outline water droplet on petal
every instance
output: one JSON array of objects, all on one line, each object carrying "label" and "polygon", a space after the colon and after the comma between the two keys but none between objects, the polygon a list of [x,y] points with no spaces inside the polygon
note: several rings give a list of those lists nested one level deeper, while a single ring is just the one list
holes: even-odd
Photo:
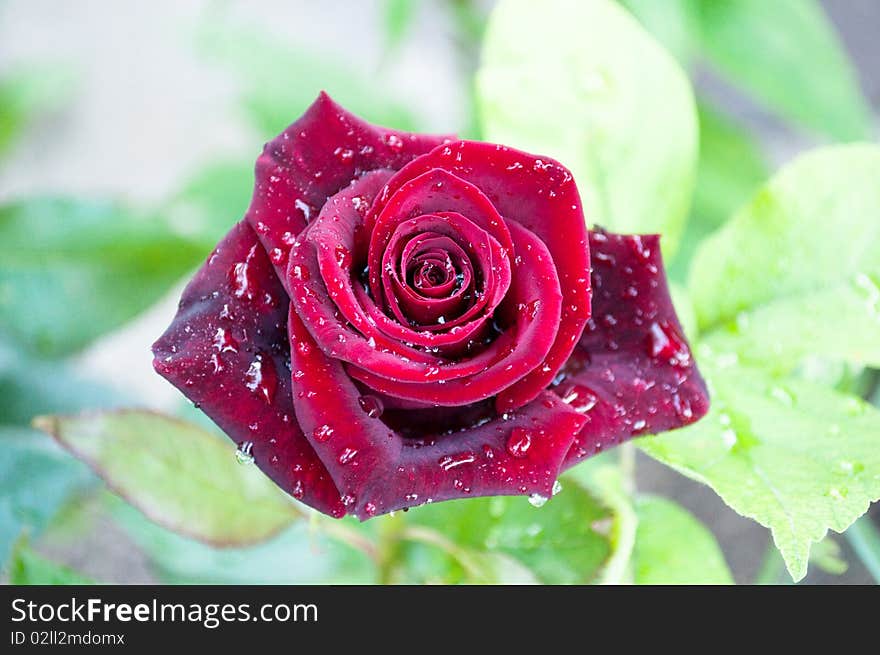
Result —
[{"label": "water droplet on petal", "polygon": [[476,458],[473,452],[464,452],[455,454],[442,456],[437,462],[444,471],[448,471],[456,467],[474,462]]},{"label": "water droplet on petal", "polygon": [[239,444],[235,453],[236,459],[239,464],[252,464],[254,461],[254,457],[252,453],[253,442],[245,441]]},{"label": "water droplet on petal", "polygon": [[358,451],[356,448],[345,447],[338,457],[338,462],[343,465],[349,464],[350,462],[354,460],[357,455]]},{"label": "water droplet on petal", "polygon": [[659,323],[655,322],[649,327],[648,344],[649,354],[656,359],[668,360],[672,366],[686,367],[691,364],[690,352],[684,339],[671,324],[664,322]]},{"label": "water droplet on petal", "polygon": [[312,434],[313,438],[319,443],[323,443],[329,440],[334,433],[334,429],[328,425],[325,424],[315,428]]},{"label": "water droplet on petal", "polygon": [[380,398],[372,395],[366,395],[358,397],[358,402],[362,410],[371,418],[378,418],[383,414],[384,408],[383,404]]},{"label": "water droplet on petal", "polygon": [[598,398],[592,390],[585,386],[577,384],[573,384],[566,387],[561,397],[562,401],[572,407],[571,408],[580,413],[587,413],[597,405]]},{"label": "water droplet on petal", "polygon": [[532,438],[530,433],[526,430],[522,428],[514,428],[511,433],[507,441],[506,448],[510,455],[517,458],[525,458],[532,444]]},{"label": "water droplet on petal", "polygon": [[273,402],[278,382],[277,373],[271,359],[259,352],[251,363],[249,368],[245,375],[245,385],[251,392],[256,393],[269,405]]},{"label": "water droplet on petal", "polygon": [[250,278],[250,266],[256,253],[257,246],[253,245],[246,256],[245,261],[236,263],[230,268],[228,275],[230,286],[234,296],[238,298],[245,298],[249,300],[253,299],[256,288],[255,283]]}]

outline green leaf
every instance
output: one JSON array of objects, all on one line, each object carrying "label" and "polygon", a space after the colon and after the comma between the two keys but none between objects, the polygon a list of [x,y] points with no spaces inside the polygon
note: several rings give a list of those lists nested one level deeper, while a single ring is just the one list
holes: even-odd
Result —
[{"label": "green leaf", "polygon": [[[601,533],[607,535],[611,548],[611,554],[602,567],[596,581],[600,584],[620,584],[632,582],[631,559],[635,544],[638,519],[632,501],[631,490],[625,486],[620,463],[613,461],[611,454],[603,453],[579,465],[567,473],[564,480],[571,479],[595,496],[603,505],[611,510],[611,517],[595,523],[593,527]],[[622,458],[631,444],[623,444],[613,456]]]},{"label": "green leaf", "polygon": [[693,584],[732,584],[733,580],[722,553],[712,533],[684,508],[669,500],[654,496],[639,496],[634,507],[639,519],[633,556],[635,583],[644,585]]},{"label": "green leaf", "polygon": [[660,2],[653,0],[619,0],[619,2],[637,18],[641,24],[657,38],[670,53],[674,54],[679,61],[686,65],[695,55],[695,50],[698,46],[696,35],[697,27],[694,23],[692,3],[688,0],[664,0]]},{"label": "green leaf", "polygon": [[810,554],[810,563],[816,565],[820,570],[833,575],[841,575],[848,570],[848,564],[846,560],[843,556],[841,547],[832,537],[827,537],[813,545]]},{"label": "green leaf", "polygon": [[764,366],[780,373],[792,370],[806,355],[819,354],[828,359],[840,359],[865,365],[880,366],[880,201],[880,147],[872,145],[850,145],[821,148],[798,158],[774,176],[734,218],[700,246],[691,268],[690,289],[700,326],[715,351],[732,353],[744,362]]},{"label": "green leaf", "polygon": [[58,108],[69,97],[73,87],[73,79],[70,72],[58,66],[41,65],[16,71],[0,81],[0,155],[5,154],[13,145],[24,129],[37,117]]},{"label": "green leaf", "polygon": [[349,110],[371,122],[405,130],[416,130],[419,126],[411,111],[402,104],[389,99],[390,92],[378,73],[373,77],[357,73],[344,63],[333,60],[331,56],[299,50],[287,44],[273,42],[264,31],[253,31],[209,22],[198,34],[202,50],[210,57],[233,72],[240,80],[242,105],[264,138],[271,138],[279,133],[304,112],[323,89]]},{"label": "green leaf", "polygon": [[108,387],[77,374],[67,365],[54,360],[44,361],[24,356],[12,343],[0,338],[0,424],[27,426],[37,414],[72,412],[85,408],[108,408],[118,404],[123,396],[118,389]]},{"label": "green leaf", "polygon": [[586,220],[620,232],[662,232],[664,252],[671,254],[676,247],[690,203],[697,159],[697,125],[694,99],[687,77],[675,61],[627,12],[610,0],[554,0],[538,3],[523,0],[501,0],[491,15],[484,45],[482,64],[477,74],[477,96],[486,139],[556,158],[572,170],[582,196]]},{"label": "green leaf", "polygon": [[390,52],[400,45],[415,19],[419,5],[419,0],[383,0],[383,26],[385,35],[386,47]]},{"label": "green leaf", "polygon": [[870,111],[860,91],[855,73],[834,30],[816,0],[698,0],[697,18],[703,53],[717,71],[750,93],[779,115],[811,130],[837,140],[853,140],[870,136]]},{"label": "green leaf", "polygon": [[704,222],[707,229],[703,234],[723,224],[731,215],[748,201],[761,184],[767,179],[769,171],[759,145],[744,128],[707,105],[701,104],[698,109],[699,123],[700,157],[692,214]]},{"label": "green leaf", "polygon": [[52,435],[62,445],[95,470],[111,489],[140,510],[153,521],[178,532],[215,545],[226,546],[253,544],[271,537],[292,523],[300,514],[289,498],[255,467],[238,464],[231,448],[217,437],[193,425],[155,413],[129,410],[88,414],[75,417],[42,417],[34,421],[36,426]]},{"label": "green leaf", "polygon": [[170,224],[184,228],[189,236],[207,244],[209,248],[219,241],[234,223],[241,220],[248,208],[254,187],[254,165],[252,161],[222,161],[205,167],[192,177],[160,212]]},{"label": "green leaf", "polygon": [[[540,507],[534,507],[523,497],[502,497],[467,499],[425,506],[407,516],[408,522],[433,530],[458,548],[480,556],[498,554],[511,558],[530,571],[541,581],[554,584],[571,583],[585,583],[594,580],[611,554],[610,531],[614,514],[587,491],[572,483]],[[417,579],[439,579],[453,582],[468,579],[468,571],[461,569],[457,558],[441,551],[428,554],[423,552],[409,553],[409,565]]]},{"label": "green leaf", "polygon": [[828,529],[843,533],[880,495],[880,412],[859,399],[793,377],[782,381],[764,372],[737,365],[724,367],[707,348],[701,348],[697,357],[712,392],[712,409],[707,417],[687,428],[636,442],[648,454],[689,477],[711,486],[731,508],[769,528],[793,578],[799,580],[805,576],[810,545],[824,537]]},{"label": "green leaf", "polygon": [[156,300],[185,272],[206,255],[204,248],[170,232],[165,223],[132,215],[129,211],[110,203],[54,198],[38,198],[0,207],[0,330],[5,331],[32,352],[44,356],[64,355],[83,347],[95,338],[129,320]]},{"label": "green leaf", "polygon": [[685,280],[688,267],[696,249],[702,240],[729,219],[733,212],[741,208],[767,178],[769,173],[763,156],[758,145],[747,132],[732,121],[705,104],[698,106],[700,151],[696,185],[691,211],[687,221],[681,247],[672,265],[672,275]]},{"label": "green leaf", "polygon": [[327,537],[321,529],[321,525],[298,521],[266,541],[254,545],[217,548],[171,531],[145,519],[143,515],[115,497],[107,498],[107,507],[113,517],[149,558],[153,570],[162,582],[170,584],[370,584],[375,582],[375,569],[363,553]]},{"label": "green leaf", "polygon": [[9,583],[13,585],[85,585],[96,584],[93,580],[82,575],[70,568],[39,555],[28,546],[23,543],[16,547],[9,565]]},{"label": "green leaf", "polygon": [[73,491],[89,483],[91,477],[85,467],[68,456],[56,444],[39,432],[24,428],[0,428],[0,449],[4,455],[0,459],[0,562],[5,561],[10,553],[14,542],[23,532],[33,536],[39,535]]}]

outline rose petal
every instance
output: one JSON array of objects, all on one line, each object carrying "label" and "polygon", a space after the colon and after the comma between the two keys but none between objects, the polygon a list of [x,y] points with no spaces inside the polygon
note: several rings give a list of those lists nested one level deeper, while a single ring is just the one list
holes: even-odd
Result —
[{"label": "rose petal", "polygon": [[402,324],[407,324],[409,317],[400,305],[407,304],[407,292],[401,280],[397,277],[394,259],[408,240],[421,234],[442,235],[468,247],[460,246],[470,260],[470,270],[480,275],[481,283],[476,291],[479,295],[464,312],[457,316],[451,315],[441,324],[430,325],[429,303],[412,294],[410,306],[414,313],[425,318],[414,325],[414,329],[449,330],[477,317],[480,313],[493,311],[506,293],[510,284],[510,263],[500,243],[468,218],[456,212],[441,212],[436,214],[418,216],[398,224],[388,243],[380,265],[382,269],[382,284],[381,289],[385,303]]},{"label": "rose petal", "polygon": [[695,422],[709,410],[708,391],[693,359],[677,318],[668,290],[657,236],[623,236],[599,231],[590,233],[590,247],[595,267],[592,274],[593,314],[574,354],[563,370],[567,375],[553,389],[567,403],[589,419],[566,458],[565,468],[596,452],[638,435],[662,432]]},{"label": "rose petal", "polygon": [[288,254],[293,241],[311,219],[315,217],[328,199],[366,171],[383,168],[397,170],[415,157],[428,151],[449,138],[437,135],[412,134],[383,128],[369,124],[347,111],[323,92],[302,116],[277,137],[266,144],[256,164],[254,194],[245,219],[254,228],[276,268],[277,275],[284,281]]},{"label": "rose petal", "polygon": [[382,290],[381,283],[384,270],[381,265],[383,255],[400,224],[421,215],[446,213],[451,212],[466,217],[470,222],[490,235],[500,244],[506,255],[512,253],[513,247],[508,228],[496,209],[478,187],[442,169],[432,169],[403,183],[391,194],[388,190],[392,187],[387,187],[370,208],[365,220],[365,232],[371,235],[369,248],[370,286],[374,298],[380,298]]},{"label": "rose petal", "polygon": [[288,299],[253,231],[244,221],[235,226],[218,246],[184,291],[176,318],[153,347],[155,369],[208,415],[236,442],[253,442],[252,453],[258,466],[285,491],[322,512],[338,517],[346,513],[340,495],[325,468],[299,429],[294,412],[289,371],[289,347],[285,327],[288,310]]},{"label": "rose petal", "polygon": [[[540,377],[529,374],[544,362],[556,339],[562,295],[554,267],[544,244],[532,234],[513,221],[507,221],[515,248],[518,253],[513,270],[510,290],[496,313],[505,324],[505,328],[498,337],[481,352],[468,359],[428,370],[421,380],[405,380],[392,368],[368,368],[355,360],[346,368],[351,376],[379,392],[400,398],[451,406],[468,404],[496,395],[514,385],[530,385],[521,392],[524,397],[536,398],[544,388],[534,386],[541,383]],[[481,365],[478,373],[461,377],[453,377],[448,373],[463,369],[466,363],[469,370],[476,362]]]},{"label": "rose petal", "polygon": [[410,441],[384,423],[379,416],[365,408],[360,391],[346,374],[339,362],[324,356],[295,312],[291,311],[289,325],[290,339],[296,346],[291,354],[294,371],[302,371],[296,382],[301,391],[294,400],[298,421],[343,494],[343,501],[352,513],[363,519],[379,514],[424,503],[467,496],[533,494],[549,497],[561,462],[585,419],[549,393],[511,415],[480,424],[431,440]]},{"label": "rose petal", "polygon": [[434,169],[442,169],[474,185],[489,199],[502,217],[515,220],[545,243],[556,267],[563,295],[561,320],[556,341],[542,364],[518,383],[499,393],[498,404],[501,408],[517,407],[534,398],[535,390],[546,387],[572,352],[590,314],[589,257],[587,233],[579,195],[572,176],[565,167],[551,159],[536,156],[503,146],[469,141],[457,141],[441,145],[403,167],[388,183],[380,198],[391,198],[404,184]]}]

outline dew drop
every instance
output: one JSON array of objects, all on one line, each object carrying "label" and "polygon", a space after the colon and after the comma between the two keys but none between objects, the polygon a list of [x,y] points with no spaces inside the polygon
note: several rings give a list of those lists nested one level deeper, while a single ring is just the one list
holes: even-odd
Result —
[{"label": "dew drop", "polygon": [[295,208],[301,212],[307,223],[310,220],[311,206],[302,200],[298,198],[294,200],[294,204]]},{"label": "dew drop", "polygon": [[539,508],[546,504],[549,498],[537,493],[529,494],[528,501],[533,507]]},{"label": "dew drop", "polygon": [[402,149],[404,145],[402,139],[398,135],[394,134],[387,134],[384,139],[386,144],[391,148],[397,150]]},{"label": "dew drop", "polygon": [[506,448],[509,454],[516,458],[525,458],[532,444],[532,438],[530,433],[526,430],[522,428],[514,428],[511,432],[506,444]]},{"label": "dew drop", "polygon": [[323,443],[329,440],[332,436],[334,432],[334,429],[328,425],[325,424],[315,428],[312,434],[313,438],[319,443]]},{"label": "dew drop", "polygon": [[253,299],[256,286],[250,278],[250,266],[256,254],[257,245],[253,245],[249,251],[244,261],[236,263],[229,270],[228,277],[231,289],[234,296],[238,298],[245,298],[249,300]]},{"label": "dew drop", "polygon": [[244,441],[239,444],[235,453],[236,459],[239,464],[252,464],[254,461],[254,457],[252,453],[253,442],[249,441]]},{"label": "dew drop", "polygon": [[562,401],[570,406],[571,408],[580,413],[587,413],[597,405],[598,398],[594,392],[584,385],[573,384],[567,387],[561,397]]},{"label": "dew drop", "polygon": [[277,373],[271,359],[265,356],[261,353],[258,353],[245,374],[245,386],[252,392],[258,394],[268,405],[273,402],[278,383]]},{"label": "dew drop", "polygon": [[284,261],[285,255],[284,251],[280,248],[274,248],[269,252],[270,259],[273,264],[279,265]]},{"label": "dew drop", "polygon": [[691,362],[690,352],[684,340],[672,325],[664,321],[660,323],[655,322],[649,327],[648,344],[649,354],[656,359],[668,360],[671,366],[688,367]]},{"label": "dew drop", "polygon": [[358,450],[350,447],[345,447],[338,457],[338,462],[343,465],[346,465],[353,461],[357,455]]},{"label": "dew drop", "polygon": [[462,465],[474,462],[476,458],[473,452],[464,452],[451,455],[445,455],[438,460],[438,463],[445,472]]},{"label": "dew drop", "polygon": [[378,418],[383,414],[384,408],[383,404],[380,398],[372,395],[366,395],[358,397],[358,402],[362,410],[371,418]]},{"label": "dew drop", "polygon": [[221,353],[226,352],[237,352],[238,344],[229,331],[223,328],[218,328],[214,336],[212,344],[214,349]]}]

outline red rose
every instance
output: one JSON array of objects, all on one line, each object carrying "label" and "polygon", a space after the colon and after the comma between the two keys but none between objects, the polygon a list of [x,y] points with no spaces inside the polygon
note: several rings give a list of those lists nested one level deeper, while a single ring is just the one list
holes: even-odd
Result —
[{"label": "red rose", "polygon": [[265,147],[256,167],[256,190],[246,218],[232,229],[185,290],[175,321],[154,346],[155,367],[237,442],[252,442],[251,452],[260,468],[295,498],[336,517],[352,512],[361,519],[427,502],[479,495],[523,494],[549,497],[559,472],[595,452],[637,434],[667,430],[695,421],[707,411],[708,398],[669,299],[656,236],[630,237],[587,231],[573,176],[557,162],[498,145],[403,133],[368,125],[322,94],[301,118]]}]

